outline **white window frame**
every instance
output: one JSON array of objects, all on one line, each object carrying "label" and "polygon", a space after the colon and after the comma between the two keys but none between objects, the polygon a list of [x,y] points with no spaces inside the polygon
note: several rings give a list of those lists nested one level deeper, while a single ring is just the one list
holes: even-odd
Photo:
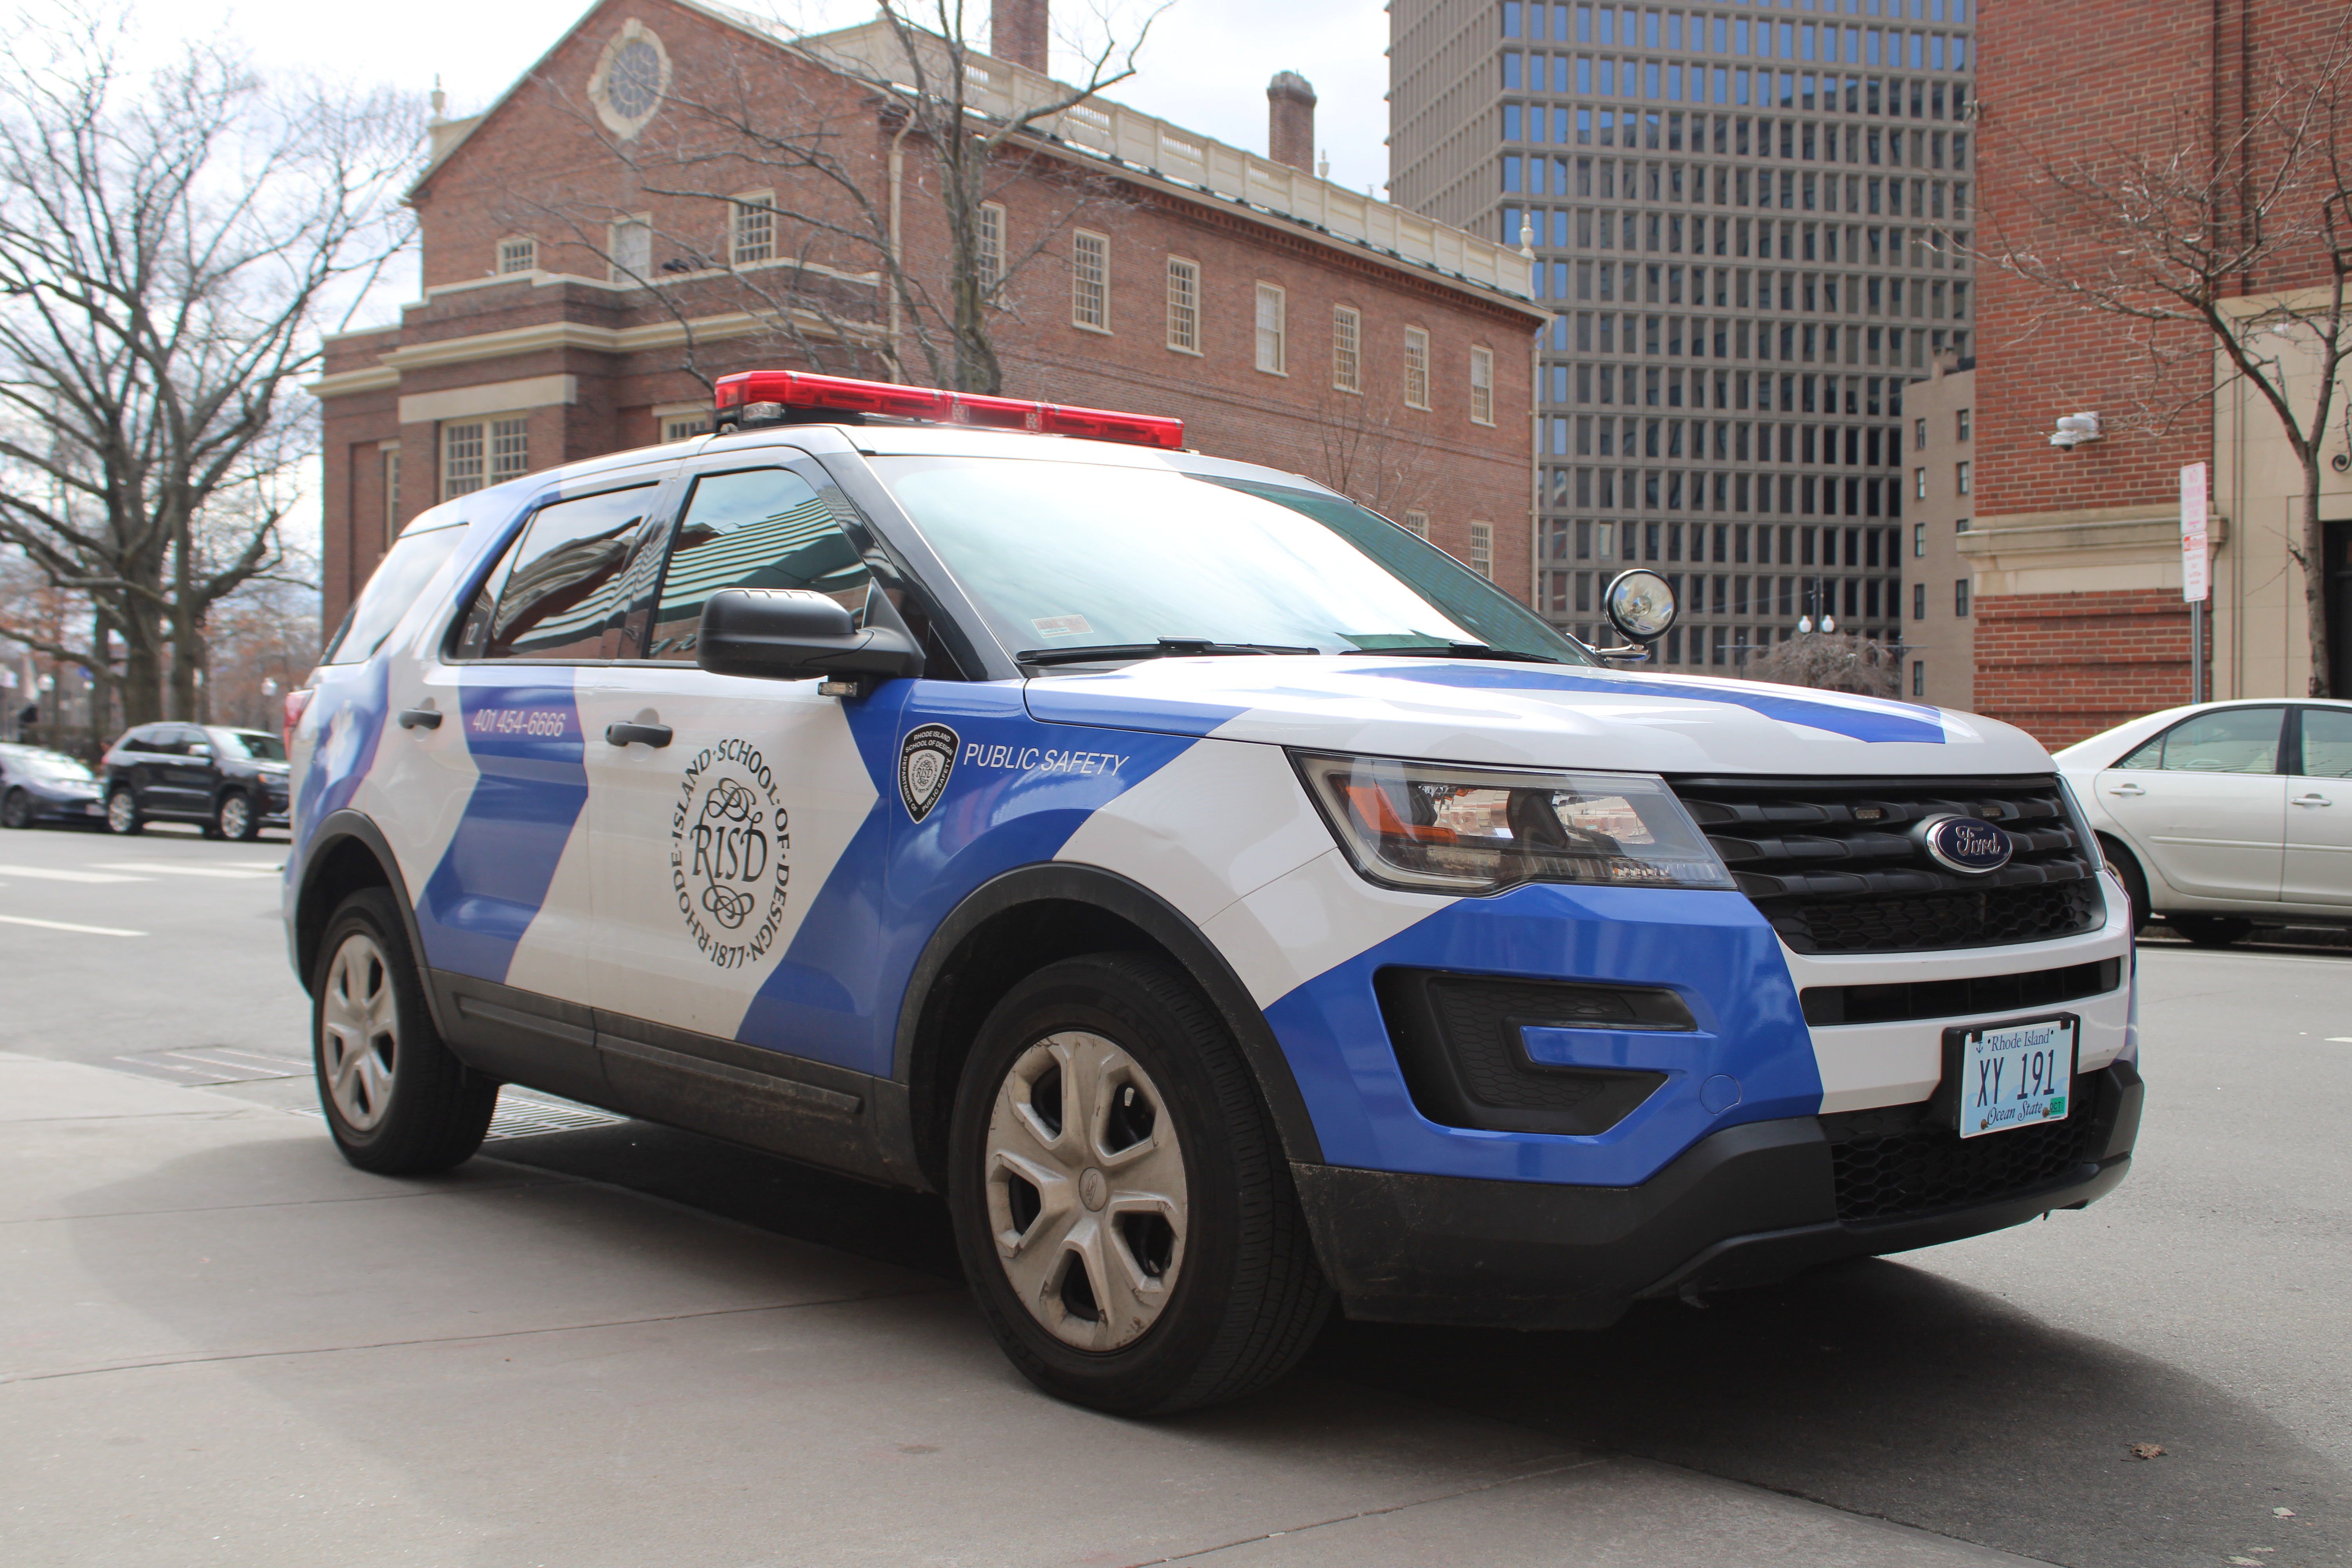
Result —
[{"label": "white window frame", "polygon": [[1201,313],[1201,265],[1191,258],[1171,256],[1167,261],[1167,347],[1172,351],[1202,357],[1200,342]]},{"label": "white window frame", "polygon": [[1423,410],[1430,409],[1430,334],[1425,329],[1407,328],[1404,336],[1404,358],[1403,399],[1408,407]]},{"label": "white window frame", "polygon": [[1476,346],[1472,348],[1470,355],[1470,373],[1471,395],[1470,416],[1475,424],[1489,426],[1494,426],[1494,351],[1489,347]]},{"label": "white window frame", "polygon": [[441,422],[437,430],[438,463],[440,480],[440,498],[444,502],[485,488],[488,421],[483,418]]},{"label": "white window frame", "polygon": [[982,202],[978,211],[978,225],[975,238],[975,265],[979,282],[984,290],[996,289],[1003,280],[1005,273],[1005,207],[999,202]]},{"label": "white window frame", "polygon": [[1402,515],[1402,527],[1426,542],[1430,536],[1430,520],[1426,511],[1416,510],[1407,510]]},{"label": "white window frame", "polygon": [[383,547],[388,551],[396,539],[401,526],[400,511],[399,459],[401,442],[394,440],[379,443],[382,484],[383,489]]},{"label": "white window frame", "polygon": [[[614,222],[608,226],[607,250],[610,280],[625,285],[650,286],[652,271],[653,229],[650,214],[637,214]],[[632,268],[624,249],[623,235],[632,229],[644,235],[643,268]]]},{"label": "white window frame", "polygon": [[1073,230],[1071,323],[1080,330],[1109,334],[1108,300],[1110,283],[1110,237],[1096,231],[1078,229]]},{"label": "white window frame", "polygon": [[1255,285],[1254,312],[1255,367],[1262,373],[1286,377],[1286,291],[1282,287],[1260,281]]},{"label": "white window frame", "polygon": [[1956,463],[1955,470],[1956,485],[1956,494],[1965,496],[1972,493],[1972,465],[1970,461],[1962,460]]},{"label": "white window frame", "polygon": [[660,418],[660,440],[664,444],[690,439],[709,434],[712,428],[712,419],[709,410],[701,410],[694,413],[664,415]]},{"label": "white window frame", "polygon": [[1342,305],[1334,308],[1332,384],[1334,390],[1351,395],[1361,395],[1361,314],[1357,309]]},{"label": "white window frame", "polygon": [[493,273],[499,276],[524,274],[538,270],[537,244],[534,237],[527,235],[510,235],[501,238],[496,245]]},{"label": "white window frame", "polygon": [[771,190],[740,193],[730,199],[730,254],[731,265],[737,268],[771,262],[777,259],[775,194]]},{"label": "white window frame", "polygon": [[1476,574],[1491,581],[1493,577],[1494,559],[1494,527],[1490,521],[1474,521],[1469,523],[1469,559],[1465,563]]},{"label": "white window frame", "polygon": [[1927,469],[1924,467],[1915,468],[1915,499],[1926,500],[1927,496]]}]

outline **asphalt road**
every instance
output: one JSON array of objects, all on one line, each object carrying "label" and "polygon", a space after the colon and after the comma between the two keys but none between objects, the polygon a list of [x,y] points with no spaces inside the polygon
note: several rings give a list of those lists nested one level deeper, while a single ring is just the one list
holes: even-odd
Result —
[{"label": "asphalt road", "polygon": [[[1511,1477],[1578,1471],[1585,1489],[1461,1516],[1417,1546],[1394,1524],[1395,1555],[1330,1535],[1331,1561],[1912,1562],[2031,1560],[2088,1565],[2352,1563],[2352,951],[2210,952],[2150,941],[2139,952],[2147,1114],[2131,1180],[2090,1211],[1921,1253],[1828,1268],[1777,1289],[1646,1307],[1602,1334],[1525,1335],[1335,1324],[1297,1379],[1243,1406],[1158,1425],[1152,1440],[1415,1481],[1433,1499],[1485,1494],[1447,1469],[1456,1445],[1499,1445]],[[288,970],[276,906],[281,840],[231,846],[158,828],[131,840],[53,831],[0,834],[0,1049],[291,1110],[303,1107],[307,1003]],[[566,1182],[734,1229],[740,1225],[881,1269],[967,1353],[952,1253],[940,1207],[664,1129],[598,1118],[511,1090],[474,1181]],[[919,1398],[1028,1397],[982,1356],[955,1361]],[[808,1561],[1024,1561],[1021,1552],[917,1551],[920,1521],[892,1522],[905,1552],[827,1550]],[[1222,1537],[1220,1553],[1289,1563],[1328,1560],[1266,1530],[1265,1541]],[[1132,1428],[1055,1407],[1063,1427],[1106,1441]],[[720,1266],[688,1239],[669,1267],[692,1275]],[[1616,1532],[1570,1544],[1566,1520]],[[1108,1548],[1069,1561],[1150,1561]],[[885,1379],[875,1399],[911,1397]]]}]

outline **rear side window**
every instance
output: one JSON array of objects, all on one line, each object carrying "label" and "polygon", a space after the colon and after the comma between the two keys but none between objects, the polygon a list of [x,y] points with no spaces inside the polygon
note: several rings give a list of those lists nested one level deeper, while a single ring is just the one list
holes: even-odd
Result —
[{"label": "rear side window", "polygon": [[2309,776],[2352,778],[2352,711],[2307,708],[2302,710],[2302,742],[2301,773]]},{"label": "rear side window", "polygon": [[646,658],[691,661],[703,604],[722,588],[805,589],[825,594],[858,616],[865,607],[871,573],[823,497],[798,475],[776,468],[702,476],[694,486],[667,564]]},{"label": "rear side window", "polygon": [[584,659],[604,657],[604,630],[622,597],[625,567],[657,486],[643,485],[549,504],[535,513],[511,552],[504,576],[495,573],[470,610],[459,639],[458,657],[471,658]]},{"label": "rear side window", "polygon": [[2134,751],[2117,764],[2121,768],[2258,774],[2276,773],[2284,706],[2215,710],[2187,720]]},{"label": "rear side window", "polygon": [[463,525],[404,535],[378,565],[320,660],[321,665],[362,663],[373,656],[468,531]]}]

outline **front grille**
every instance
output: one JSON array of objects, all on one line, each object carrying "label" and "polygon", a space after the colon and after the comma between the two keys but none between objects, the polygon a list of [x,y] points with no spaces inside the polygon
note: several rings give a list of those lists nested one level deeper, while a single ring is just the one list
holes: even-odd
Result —
[{"label": "front grille", "polygon": [[2026,973],[1937,981],[1804,988],[1801,994],[1802,1012],[1808,1025],[1825,1026],[1879,1023],[2014,1012],[2050,1005],[2111,992],[2122,984],[2122,960],[2111,959]]},{"label": "front grille", "polygon": [[[1885,952],[1992,946],[2045,940],[2096,928],[2104,914],[2096,879],[2097,848],[2080,838],[2053,777],[2021,779],[1683,779],[1673,786],[1745,891],[1792,950],[1807,953]],[[1932,862],[1910,830],[1927,818],[1955,814],[1978,817],[2006,829],[2015,845],[2011,860],[1998,871],[1976,877],[1948,870]]]},{"label": "front grille", "polygon": [[1962,1140],[1948,1122],[1929,1119],[1924,1104],[1824,1115],[1820,1119],[1831,1146],[1837,1217],[1842,1223],[1907,1218],[2000,1199],[2058,1181],[2097,1158],[2110,1117],[2094,1110],[2088,1079],[2077,1077],[2070,1100],[2075,1113],[2063,1121]]}]

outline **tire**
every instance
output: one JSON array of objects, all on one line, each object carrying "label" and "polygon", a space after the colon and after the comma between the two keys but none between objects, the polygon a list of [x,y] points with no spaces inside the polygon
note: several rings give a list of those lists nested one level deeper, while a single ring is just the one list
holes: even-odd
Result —
[{"label": "tire", "polygon": [[2205,914],[2170,913],[2166,916],[2168,922],[2186,939],[2196,945],[2210,947],[2228,946],[2242,940],[2253,931],[2252,921],[2242,918]]},{"label": "tire", "polygon": [[982,1025],[959,1088],[950,1124],[949,1200],[965,1273],[1000,1344],[1017,1369],[1048,1394],[1122,1416],[1164,1414],[1238,1398],[1283,1376],[1308,1349],[1328,1313],[1332,1296],[1318,1268],[1278,1136],[1237,1044],[1182,972],[1159,956],[1110,952],[1056,963],[1019,982]]},{"label": "tire", "polygon": [[0,802],[0,827],[16,830],[27,829],[33,826],[33,814],[31,799],[23,789],[13,789]]},{"label": "tire", "polygon": [[365,888],[346,897],[326,925],[313,983],[312,1056],[322,1110],[340,1151],[353,1166],[384,1175],[438,1172],[462,1163],[478,1151],[495,1108],[499,1085],[466,1068],[447,1049],[434,1026],[394,895],[383,888]]},{"label": "tire", "polygon": [[2151,907],[2146,876],[2132,854],[2111,841],[2102,838],[2100,846],[2106,865],[2115,871],[2126,891],[2134,935],[2147,929],[2152,918]]},{"label": "tire", "polygon": [[133,792],[126,787],[115,791],[108,799],[107,824],[109,830],[116,835],[130,836],[141,833],[144,826],[144,818]]},{"label": "tire", "polygon": [[213,825],[218,836],[226,840],[240,842],[251,841],[258,837],[260,818],[253,809],[249,797],[244,792],[232,790],[224,794],[217,804]]}]

